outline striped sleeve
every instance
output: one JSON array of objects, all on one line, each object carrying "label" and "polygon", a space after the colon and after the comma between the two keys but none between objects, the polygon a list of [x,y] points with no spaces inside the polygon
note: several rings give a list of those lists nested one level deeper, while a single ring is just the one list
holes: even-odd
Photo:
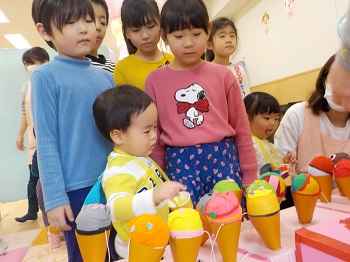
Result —
[{"label": "striped sleeve", "polygon": [[107,199],[107,203],[111,211],[113,222],[118,221],[128,221],[136,216],[147,213],[156,213],[156,208],[153,201],[153,189],[144,190],[138,193],[137,190],[138,180],[145,176],[147,171],[141,166],[134,161],[131,161],[123,166],[114,166],[106,170],[103,177],[103,188]]}]

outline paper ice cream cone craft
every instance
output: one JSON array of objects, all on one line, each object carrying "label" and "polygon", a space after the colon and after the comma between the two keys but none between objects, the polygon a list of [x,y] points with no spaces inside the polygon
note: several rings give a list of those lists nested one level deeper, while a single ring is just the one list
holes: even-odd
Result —
[{"label": "paper ice cream cone craft", "polygon": [[317,181],[313,177],[308,174],[301,173],[293,177],[292,181],[292,185],[291,189],[293,198],[299,221],[302,224],[309,224],[312,220],[315,207],[320,194],[320,187]]},{"label": "paper ice cream cone craft", "polygon": [[280,206],[274,188],[264,180],[255,180],[247,189],[246,196],[247,206],[247,210],[250,220],[262,239],[265,245],[272,250],[276,250],[281,248],[280,223]]},{"label": "paper ice cream cone craft", "polygon": [[226,179],[228,180],[223,180],[216,183],[213,189],[214,192],[219,192],[223,193],[228,192],[234,192],[234,193],[237,197],[239,201],[240,202],[242,198],[242,191],[238,184],[233,180],[232,180]]},{"label": "paper ice cream cone craft", "polygon": [[179,194],[172,199],[168,201],[168,205],[171,210],[174,210],[180,208],[193,208],[192,199],[191,201],[190,193],[185,191],[181,191],[183,192],[179,192]]},{"label": "paper ice cream cone craft", "polygon": [[263,174],[259,177],[259,179],[264,180],[271,185],[272,185],[278,198],[279,202],[282,202],[285,196],[286,185],[284,180],[278,173],[272,172],[268,172]]},{"label": "paper ice cream cone craft", "polygon": [[201,244],[202,240],[202,236],[204,232],[202,222],[199,214],[196,210],[189,208],[180,208],[182,209],[177,209],[169,214],[168,220],[168,224],[170,231],[170,245],[172,253],[173,258],[175,262],[196,262],[198,254]]},{"label": "paper ice cream cone craft", "polygon": [[224,262],[232,262],[237,260],[237,251],[238,249],[240,232],[242,216],[242,209],[238,199],[233,191],[222,193],[221,192],[215,193],[215,192],[207,203],[205,208],[205,212],[207,216],[211,232],[214,237],[214,239],[217,243]]},{"label": "paper ice cream cone craft", "polygon": [[143,215],[135,218],[129,222],[130,230],[129,258],[128,259],[129,262],[137,262],[141,261],[152,262],[160,262],[162,257],[164,253],[165,248],[169,240],[169,231],[168,226],[159,215]]},{"label": "paper ice cream cone craft", "polygon": [[308,173],[313,177],[314,177],[319,184],[320,186],[320,200],[323,202],[331,202],[332,186],[332,176],[334,165],[331,159],[327,157],[323,156],[317,156],[311,160],[308,166]]},{"label": "paper ice cream cone craft", "polygon": [[[205,208],[206,204],[209,200],[211,198],[212,194],[204,194],[206,195],[202,196],[197,204],[196,209],[199,213],[202,221],[204,231],[210,232],[208,233],[211,234],[210,229],[210,228],[207,216],[205,214]],[[206,241],[207,241],[209,237],[208,234],[203,234],[202,241],[201,245],[204,245]]]},{"label": "paper ice cream cone craft", "polygon": [[82,257],[84,262],[104,261],[106,254],[108,242],[109,232],[111,225],[110,213],[108,208],[102,204],[92,204],[83,206],[79,214],[76,219],[76,234],[77,240]]},{"label": "paper ice cream cone craft", "polygon": [[335,180],[340,192],[345,196],[349,198],[350,198],[350,160],[346,159],[342,160],[340,160],[335,166],[333,172],[335,179]]}]

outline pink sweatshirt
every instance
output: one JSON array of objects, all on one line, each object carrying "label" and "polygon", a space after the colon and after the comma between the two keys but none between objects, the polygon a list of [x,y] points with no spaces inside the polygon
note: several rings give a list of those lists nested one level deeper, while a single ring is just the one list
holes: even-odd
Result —
[{"label": "pink sweatshirt", "polygon": [[151,73],[146,82],[146,87],[145,91],[151,96],[157,106],[159,119],[158,128],[158,142],[152,154],[152,158],[164,169],[164,146],[180,146],[180,147],[221,141],[224,137],[234,137],[239,154],[240,164],[242,171],[244,184],[249,184],[257,178],[257,166],[256,155],[253,147],[252,142],[248,119],[238,86],[233,74],[224,66],[206,62],[203,62],[191,70],[176,70],[172,69],[168,66],[163,67]]}]

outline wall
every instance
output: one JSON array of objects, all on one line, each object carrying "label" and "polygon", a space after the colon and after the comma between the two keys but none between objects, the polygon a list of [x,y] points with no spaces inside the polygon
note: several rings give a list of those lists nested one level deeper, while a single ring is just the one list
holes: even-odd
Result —
[{"label": "wall", "polygon": [[[236,22],[239,32],[239,48],[234,60],[245,60],[248,72],[252,86],[261,85],[269,82],[320,68],[330,55],[336,51],[339,45],[336,32],[336,22],[347,9],[348,0],[295,0],[295,8],[292,16],[288,15],[284,7],[284,1],[280,0],[263,0],[242,16]],[[262,25],[261,18],[266,11],[270,17],[270,22],[266,31],[266,27]],[[295,88],[303,88],[300,86],[295,86]]]},{"label": "wall", "polygon": [[15,142],[19,126],[20,109],[21,99],[21,89],[23,84],[27,78],[27,75],[23,68],[21,57],[23,50],[9,49],[0,49],[0,120],[1,124],[0,135],[0,143],[1,147],[0,154],[0,202],[19,199],[26,197],[26,182],[28,181],[27,160],[27,153],[17,151]]}]

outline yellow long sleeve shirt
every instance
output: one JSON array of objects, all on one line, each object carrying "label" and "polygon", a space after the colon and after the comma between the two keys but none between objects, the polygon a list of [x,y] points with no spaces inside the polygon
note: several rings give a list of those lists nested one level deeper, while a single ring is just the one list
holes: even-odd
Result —
[{"label": "yellow long sleeve shirt", "polygon": [[165,64],[173,60],[173,56],[171,54],[165,53],[160,60],[156,61],[146,61],[134,55],[130,55],[117,63],[114,70],[114,79],[117,85],[121,85],[126,84],[132,85],[144,90],[145,86],[145,82],[149,74]]},{"label": "yellow long sleeve shirt", "polygon": [[135,217],[144,214],[158,214],[167,222],[168,208],[168,204],[155,206],[153,199],[153,188],[162,183],[168,180],[168,178],[158,165],[150,157],[138,157],[130,155],[115,148],[108,157],[107,166],[103,174],[102,183],[103,189],[107,199],[107,203],[111,211],[112,218],[112,222],[119,236],[122,240],[127,241],[129,237],[129,231],[128,222]]}]

